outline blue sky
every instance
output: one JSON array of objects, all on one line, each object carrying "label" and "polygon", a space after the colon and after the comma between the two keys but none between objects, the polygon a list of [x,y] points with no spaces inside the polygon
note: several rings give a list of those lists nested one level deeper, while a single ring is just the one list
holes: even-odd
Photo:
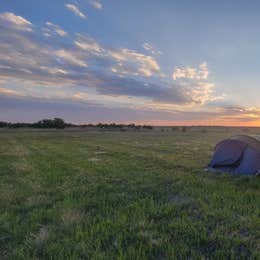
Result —
[{"label": "blue sky", "polygon": [[260,31],[259,1],[232,0],[208,1],[204,0],[162,1],[83,0],[71,1],[10,0],[0,2],[0,112],[0,120],[13,121],[34,121],[43,117],[58,116],[75,123],[96,122],[103,121],[112,122],[130,122],[158,124],[191,124],[258,125],[260,110],[258,106],[260,53],[259,49]]}]

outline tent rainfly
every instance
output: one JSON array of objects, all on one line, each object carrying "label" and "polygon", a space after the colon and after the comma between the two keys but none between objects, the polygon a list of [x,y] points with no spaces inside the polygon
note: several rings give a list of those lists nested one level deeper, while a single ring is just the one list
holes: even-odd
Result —
[{"label": "tent rainfly", "polygon": [[228,172],[241,175],[260,175],[260,142],[256,139],[252,137],[243,135],[238,135],[240,136],[235,136],[228,139],[222,141],[216,145],[214,153],[211,161],[208,166],[208,170],[213,171],[224,172]]}]

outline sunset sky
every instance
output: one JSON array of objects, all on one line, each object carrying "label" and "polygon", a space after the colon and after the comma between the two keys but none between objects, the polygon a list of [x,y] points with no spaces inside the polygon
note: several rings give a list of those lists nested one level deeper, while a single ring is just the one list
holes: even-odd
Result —
[{"label": "sunset sky", "polygon": [[45,118],[61,117],[69,122],[78,123],[116,122],[125,123],[133,122],[160,125],[260,125],[260,106],[259,102],[260,90],[260,0],[221,0],[217,1],[203,0],[101,0],[7,0],[1,0],[0,5],[0,121],[21,121],[30,122]]}]

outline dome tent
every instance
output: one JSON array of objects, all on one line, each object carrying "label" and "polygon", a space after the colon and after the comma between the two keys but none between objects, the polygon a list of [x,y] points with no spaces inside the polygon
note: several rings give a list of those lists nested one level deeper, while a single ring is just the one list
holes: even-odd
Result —
[{"label": "dome tent", "polygon": [[235,136],[228,139],[222,141],[216,145],[214,153],[211,161],[208,166],[208,170],[224,172],[228,172],[236,174],[245,175],[259,175],[260,171],[260,142],[256,139],[252,137],[243,135],[238,135],[240,136]]}]

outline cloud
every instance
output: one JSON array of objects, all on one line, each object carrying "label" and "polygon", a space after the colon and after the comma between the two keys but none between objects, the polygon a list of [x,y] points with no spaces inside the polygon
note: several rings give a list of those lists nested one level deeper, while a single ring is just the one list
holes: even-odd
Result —
[{"label": "cloud", "polygon": [[54,52],[54,54],[60,59],[61,59],[66,62],[70,63],[70,64],[82,67],[87,67],[87,66],[86,62],[81,59],[81,58],[74,54],[70,51],[63,49],[61,49]]},{"label": "cloud", "polygon": [[201,105],[204,105],[205,103],[214,102],[219,100],[223,100],[225,97],[225,95],[224,94],[220,95],[215,95],[214,91],[215,87],[214,83],[208,82],[204,82],[198,81],[200,82],[194,82],[190,84],[188,84],[187,91],[187,95],[191,96],[192,98],[193,103]]},{"label": "cloud", "polygon": [[48,21],[47,23],[46,21],[46,26],[43,30],[46,36],[48,36],[55,35],[55,34],[60,36],[63,37],[68,35],[68,33],[62,29],[61,28],[61,27]]},{"label": "cloud", "polygon": [[145,119],[153,119],[159,116],[161,117],[164,115],[157,112],[142,111],[131,108],[119,108],[107,107],[101,104],[98,105],[91,102],[81,102],[80,100],[58,99],[53,99],[30,97],[19,97],[8,95],[0,95],[0,109],[2,112],[0,115],[0,121],[17,121],[32,122],[37,121],[41,118],[47,118],[62,117],[67,121],[77,123],[119,122],[128,122]]},{"label": "cloud", "polygon": [[[151,102],[159,103],[185,105],[193,103],[199,104],[209,99],[209,91],[206,91],[198,84],[197,88],[187,85],[174,84],[170,85],[158,83],[147,82],[145,77],[141,78],[136,75],[136,78],[129,78],[127,75],[142,74],[146,73],[140,69],[147,69],[149,73],[155,73],[160,70],[156,62],[153,58],[127,49],[112,50],[106,50],[100,47],[93,39],[85,38],[85,36],[80,49],[72,47],[52,49],[45,43],[39,43],[33,39],[29,39],[22,35],[8,34],[8,40],[11,45],[0,42],[0,59],[5,67],[0,68],[1,74],[12,79],[23,80],[28,85],[35,85],[56,86],[61,84],[65,86],[81,86],[84,91],[88,92],[92,89],[101,95],[120,97],[126,96],[145,99],[146,103]],[[104,69],[97,63],[93,68],[93,63],[87,64],[86,59],[92,62],[96,54],[101,52],[103,54],[97,57],[104,63]],[[112,74],[108,71],[110,62],[115,62],[116,66],[120,66],[120,71]],[[121,77],[123,72],[126,72],[125,77]],[[214,86],[203,86],[209,89]],[[126,67],[122,67],[122,64],[126,64]],[[53,46],[56,41],[52,41]],[[99,66],[95,71],[95,66]]]},{"label": "cloud", "polygon": [[3,94],[13,96],[19,96],[20,95],[18,91],[17,93],[17,91],[5,88],[1,88],[0,86],[0,94]]},{"label": "cloud", "polygon": [[19,68],[19,70],[23,69],[23,70],[27,69],[28,70],[36,68],[41,64],[47,63],[50,58],[48,54],[48,49],[43,47],[42,45],[38,43],[33,40],[34,36],[32,34],[28,35],[21,34],[8,29],[2,29],[0,33],[1,33],[0,42],[0,55],[1,71],[11,71],[15,68]]},{"label": "cloud", "polygon": [[77,38],[74,42],[75,45],[81,49],[85,51],[86,51],[97,54],[97,53],[101,53],[103,50],[97,42],[92,38],[91,37],[80,34],[77,34]]},{"label": "cloud", "polygon": [[97,104],[91,99],[96,97],[90,97],[76,91],[72,96],[52,97],[22,96],[16,93],[0,91],[0,109],[2,113],[0,115],[0,121],[19,121],[32,122],[44,118],[62,117],[67,121],[77,123],[87,123],[110,122],[125,123],[134,122],[143,124],[172,125],[170,124],[181,125],[189,124],[222,125],[257,125],[260,114],[260,109],[255,108],[233,107],[218,107],[213,110],[189,110],[185,111],[176,109],[172,111],[157,110],[153,110],[149,107],[135,106],[128,107],[108,106],[104,103]]},{"label": "cloud", "polygon": [[175,67],[174,71],[172,75],[172,78],[175,80],[182,78],[187,79],[191,79],[204,80],[208,78],[209,72],[208,67],[206,62],[203,62],[203,63],[199,65],[199,68],[189,67]]},{"label": "cloud", "polygon": [[45,72],[51,74],[60,74],[65,75],[69,73],[65,70],[60,68],[58,68],[52,67],[40,66],[40,69]]},{"label": "cloud", "polygon": [[180,89],[178,85],[174,85],[165,87],[158,84],[152,83],[147,83],[140,80],[115,76],[105,75],[107,74],[96,73],[91,75],[92,81],[85,85],[94,85],[97,92],[103,95],[119,97],[123,96],[136,97],[141,97],[145,99],[150,102],[156,102],[174,104],[183,104],[190,101],[190,97],[186,96],[184,92]]},{"label": "cloud", "polygon": [[24,18],[20,16],[18,16],[13,13],[9,12],[5,12],[5,13],[0,14],[0,22],[5,26],[12,28],[12,29],[24,31],[31,32],[33,26],[31,22]]},{"label": "cloud", "polygon": [[137,52],[133,50],[125,49],[114,49],[108,51],[108,55],[117,62],[116,67],[111,68],[115,71],[115,72],[123,74],[131,74],[136,76],[141,75],[145,77],[149,77],[153,75],[154,73],[158,73],[160,72],[160,68],[157,62],[152,56],[148,56]]},{"label": "cloud", "polygon": [[88,2],[94,7],[94,8],[99,9],[99,10],[103,8],[102,2],[101,4],[99,1],[92,0]]},{"label": "cloud", "polygon": [[[198,115],[195,113],[186,112],[178,111],[173,112],[152,110],[152,109],[142,106],[141,103],[135,106],[133,104],[130,106],[124,106],[124,103],[127,97],[122,101],[123,106],[113,105],[113,100],[108,105],[106,97],[101,95],[102,102],[98,103],[94,100],[95,96],[87,96],[83,93],[75,93],[71,95],[71,97],[66,96],[58,97],[53,97],[23,96],[10,93],[0,93],[0,108],[3,113],[0,114],[0,121],[36,121],[40,118],[50,118],[59,116],[70,122],[82,123],[87,122],[123,122],[151,120],[155,120],[159,118],[163,118],[166,120],[179,120],[184,117],[189,118],[200,117],[198,118],[206,117],[209,113]],[[131,100],[127,101],[130,105]]]},{"label": "cloud", "polygon": [[147,51],[154,55],[158,55],[162,54],[162,52],[154,49],[152,45],[146,42],[144,43],[143,43],[142,47]]},{"label": "cloud", "polygon": [[[0,45],[0,84],[8,84],[10,89],[15,86],[14,91],[20,90],[20,95],[30,97],[35,93],[34,97],[58,99],[63,97],[74,102],[90,102],[96,105],[103,105],[110,108],[120,107],[125,109],[129,108],[142,111],[160,111],[174,113],[181,110],[189,110],[199,108],[215,99],[214,90],[214,84],[203,80],[186,81],[181,78],[177,81],[170,82],[162,80],[160,67],[155,58],[137,51],[124,48],[114,49],[102,46],[94,39],[86,35],[79,34],[71,41],[63,41],[58,37],[46,38],[36,31],[29,34],[23,31],[14,31],[7,28],[1,28]],[[205,70],[206,64],[201,64],[198,70]],[[1,81],[4,76],[4,82]]]},{"label": "cloud", "polygon": [[172,77],[174,81],[178,82],[178,84],[182,85],[185,90],[187,95],[192,97],[192,104],[204,105],[206,103],[212,102],[224,99],[226,95],[215,95],[214,91],[215,87],[214,83],[208,81],[209,72],[207,63],[204,62],[198,66],[198,68],[188,66],[184,67],[175,67]]},{"label": "cloud", "polygon": [[83,19],[86,19],[86,15],[82,12],[80,11],[79,7],[75,6],[77,5],[67,3],[66,5],[65,3],[66,8],[72,12],[77,16]]}]

